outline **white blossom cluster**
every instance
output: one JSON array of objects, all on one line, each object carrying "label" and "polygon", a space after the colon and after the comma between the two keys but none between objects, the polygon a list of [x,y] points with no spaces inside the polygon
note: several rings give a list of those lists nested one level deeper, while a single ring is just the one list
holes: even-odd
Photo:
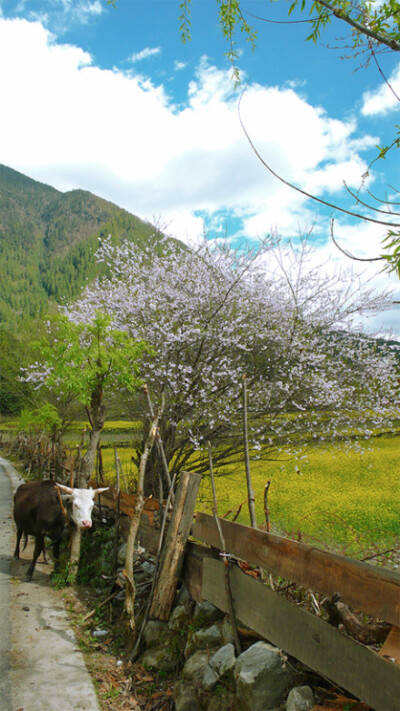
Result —
[{"label": "white blossom cluster", "polygon": [[241,447],[242,379],[246,373],[249,393],[249,435],[252,448],[262,456],[279,446],[298,443],[303,438],[322,439],[342,432],[344,428],[373,427],[389,421],[391,414],[398,405],[398,386],[395,355],[386,346],[351,330],[350,317],[367,309],[381,308],[384,301],[342,275],[324,276],[319,269],[308,267],[305,249],[276,250],[276,245],[265,245],[257,255],[228,249],[205,242],[195,251],[166,240],[159,249],[127,243],[117,248],[108,238],[100,244],[98,259],[105,263],[108,276],[87,287],[81,298],[66,310],[73,321],[90,321],[98,310],[106,311],[113,318],[113,326],[151,344],[155,354],[142,356],[141,375],[157,398],[164,387],[166,407],[162,433],[169,460],[180,469],[192,452],[201,449],[208,440],[214,444],[217,459],[235,455]]}]

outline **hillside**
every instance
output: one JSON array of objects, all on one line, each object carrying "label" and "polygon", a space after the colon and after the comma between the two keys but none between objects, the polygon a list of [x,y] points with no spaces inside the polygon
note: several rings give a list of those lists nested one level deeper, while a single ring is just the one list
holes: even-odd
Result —
[{"label": "hillside", "polygon": [[48,309],[49,303],[76,297],[83,285],[99,274],[100,268],[95,261],[94,254],[100,237],[111,234],[114,242],[119,242],[126,238],[136,242],[148,241],[154,233],[154,227],[113,204],[83,190],[75,190],[63,193],[49,186],[36,181],[4,165],[0,165],[0,261],[1,269],[0,292],[0,325],[12,331],[21,326],[21,322],[40,315]]}]

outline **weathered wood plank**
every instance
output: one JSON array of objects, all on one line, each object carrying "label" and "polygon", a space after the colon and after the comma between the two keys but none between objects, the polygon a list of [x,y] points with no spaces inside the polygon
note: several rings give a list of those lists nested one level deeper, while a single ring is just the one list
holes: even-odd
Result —
[{"label": "weathered wood plank", "polygon": [[[247,575],[235,566],[230,572],[235,614],[240,621],[289,654],[342,687],[378,711],[394,711],[399,708],[400,692],[400,671],[399,667],[343,634],[319,618],[298,607],[250,576]],[[224,579],[223,562],[205,559],[203,563],[203,577],[202,596],[224,611],[228,611]]]},{"label": "weathered wood plank", "polygon": [[185,552],[182,573],[182,578],[184,583],[193,599],[197,602],[205,601],[202,594],[203,561],[205,557],[210,558],[219,559],[219,554],[214,550],[189,541],[188,540]]},{"label": "weathered wood plank", "polygon": [[[221,519],[221,524],[228,552],[254,565],[329,596],[336,592],[340,593],[343,601],[356,610],[360,610],[394,625],[400,626],[400,576],[398,572],[380,568],[318,549],[311,546],[256,529]],[[215,521],[212,516],[198,512],[192,528],[192,536],[220,550],[220,539]]]},{"label": "weathered wood plank", "polygon": [[[400,666],[400,628],[393,626],[385,642],[379,652],[382,657],[387,658],[393,661]],[[400,707],[400,699],[399,701],[399,709]]]},{"label": "weathered wood plank", "polygon": [[[132,518],[136,503],[136,495],[132,494],[128,494],[124,492],[120,492],[119,508],[120,512]],[[117,506],[117,493],[114,488],[110,488],[107,492],[101,494],[101,504],[112,510],[116,510]],[[152,515],[154,512],[159,510],[159,503],[157,499],[152,498],[145,501],[144,510],[149,520],[152,520]]]},{"label": "weathered wood plank", "polygon": [[162,620],[168,620],[182,567],[185,547],[191,528],[197,495],[201,479],[200,474],[183,472],[180,477],[174,503],[171,519],[169,523],[164,545],[160,571],[154,592],[150,610],[150,617]]}]

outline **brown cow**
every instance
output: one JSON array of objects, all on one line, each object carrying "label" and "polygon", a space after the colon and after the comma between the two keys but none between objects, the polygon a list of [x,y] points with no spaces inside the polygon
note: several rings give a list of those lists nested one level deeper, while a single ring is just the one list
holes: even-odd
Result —
[{"label": "brown cow", "polygon": [[57,488],[66,493],[72,504],[71,518],[76,525],[82,528],[90,528],[92,524],[91,515],[95,495],[107,490],[108,487],[100,489],[73,489],[56,483],[52,480],[28,482],[19,486],[14,496],[14,518],[17,528],[17,540],[13,558],[19,559],[20,543],[22,534],[35,536],[35,546],[32,560],[27,572],[25,580],[30,581],[32,577],[37,559],[44,548],[44,535],[50,536],[52,542],[52,547],[55,560],[55,567],[57,567],[62,533],[66,522],[62,509]]}]

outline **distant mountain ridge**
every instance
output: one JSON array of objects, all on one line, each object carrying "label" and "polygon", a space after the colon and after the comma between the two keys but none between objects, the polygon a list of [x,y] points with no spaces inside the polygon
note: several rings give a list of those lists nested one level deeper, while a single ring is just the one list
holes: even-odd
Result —
[{"label": "distant mountain ridge", "polygon": [[78,295],[83,286],[101,272],[101,267],[96,263],[94,255],[100,238],[111,234],[114,242],[119,243],[125,239],[140,243],[147,243],[151,240],[158,241],[159,237],[154,227],[115,205],[85,190],[75,190],[64,193],[52,187],[34,180],[4,165],[0,165],[0,325],[14,331],[23,320],[39,316],[47,310],[49,303],[72,298]]}]

